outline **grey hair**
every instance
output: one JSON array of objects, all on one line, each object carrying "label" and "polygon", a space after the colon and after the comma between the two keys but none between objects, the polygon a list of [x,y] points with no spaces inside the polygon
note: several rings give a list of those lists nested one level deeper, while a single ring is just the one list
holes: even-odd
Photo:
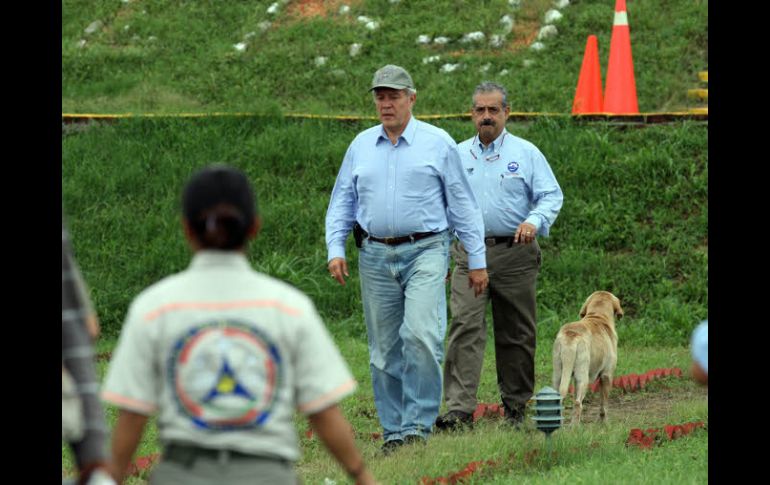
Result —
[{"label": "grey hair", "polygon": [[[398,91],[404,92],[407,96],[413,95],[416,95],[417,91],[411,88],[405,88]],[[372,95],[376,100],[376,90],[372,90]]]},{"label": "grey hair", "polygon": [[505,108],[508,106],[507,97],[507,90],[503,86],[493,82],[485,81],[476,86],[472,98],[472,104],[475,104],[475,96],[481,93],[498,92],[502,93],[502,107]]}]

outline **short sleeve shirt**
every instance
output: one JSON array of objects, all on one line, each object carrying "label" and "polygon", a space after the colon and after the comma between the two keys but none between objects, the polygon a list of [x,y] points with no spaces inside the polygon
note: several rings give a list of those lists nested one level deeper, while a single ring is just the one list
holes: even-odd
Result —
[{"label": "short sleeve shirt", "polygon": [[293,420],[295,409],[307,415],[321,411],[354,391],[356,383],[310,299],[292,286],[254,271],[241,253],[221,251],[199,251],[187,270],[164,279],[144,291],[132,302],[103,387],[102,399],[119,407],[147,415],[157,412],[159,433],[161,442],[182,442],[208,448],[233,450],[294,460],[299,458],[299,450]]}]

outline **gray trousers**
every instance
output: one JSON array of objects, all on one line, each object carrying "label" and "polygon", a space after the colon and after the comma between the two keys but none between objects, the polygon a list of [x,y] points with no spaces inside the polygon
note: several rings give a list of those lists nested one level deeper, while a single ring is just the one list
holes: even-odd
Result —
[{"label": "gray trousers", "polygon": [[182,464],[162,459],[154,468],[149,481],[150,485],[253,485],[257,484],[272,485],[296,485],[300,483],[296,474],[294,467],[291,463],[259,458],[249,459],[238,458],[230,460],[224,463],[207,457],[198,457],[192,465],[188,467]]},{"label": "gray trousers", "polygon": [[452,275],[450,307],[453,316],[448,339],[444,371],[444,393],[448,411],[461,411],[471,413],[475,410],[487,336],[485,315],[487,302],[491,299],[494,329],[497,382],[503,401],[508,407],[522,411],[534,392],[534,363],[536,343],[536,284],[541,262],[541,250],[536,240],[529,244],[513,244],[510,248],[504,243],[487,247],[486,255],[489,284],[485,292],[477,297],[468,285],[468,255],[461,243],[455,241],[450,249],[456,265]]}]

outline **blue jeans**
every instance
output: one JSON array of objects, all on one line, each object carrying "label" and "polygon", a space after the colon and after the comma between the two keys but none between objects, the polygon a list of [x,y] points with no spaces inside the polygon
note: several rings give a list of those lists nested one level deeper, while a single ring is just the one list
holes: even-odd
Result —
[{"label": "blue jeans", "polygon": [[438,414],[442,390],[442,371],[443,345],[447,324],[445,279],[448,267],[449,234],[445,231],[429,238],[395,246],[364,240],[359,254],[359,269],[363,304],[367,328],[371,372],[375,403],[383,430],[384,441],[389,441],[411,435],[427,437]]}]

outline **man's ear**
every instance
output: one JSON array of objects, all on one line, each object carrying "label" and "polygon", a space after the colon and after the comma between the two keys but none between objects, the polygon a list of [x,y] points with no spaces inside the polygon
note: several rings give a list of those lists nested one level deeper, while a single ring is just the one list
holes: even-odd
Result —
[{"label": "man's ear", "polygon": [[248,239],[255,239],[261,230],[262,226],[262,221],[259,216],[255,216],[252,224],[248,232]]}]

